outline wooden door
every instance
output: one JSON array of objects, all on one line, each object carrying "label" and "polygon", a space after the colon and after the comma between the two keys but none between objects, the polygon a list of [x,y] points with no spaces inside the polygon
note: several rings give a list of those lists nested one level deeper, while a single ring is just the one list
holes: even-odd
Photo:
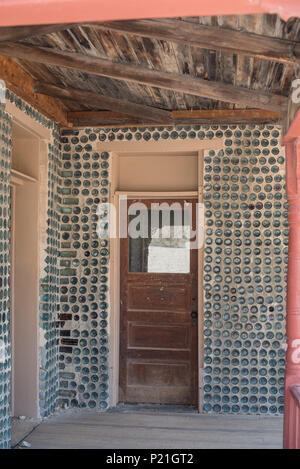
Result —
[{"label": "wooden door", "polygon": [[[149,236],[145,239],[121,238],[121,301],[120,310],[121,314],[120,329],[120,389],[119,402],[140,403],[197,405],[198,372],[197,321],[197,249],[190,249],[191,243],[186,239],[175,240],[170,237],[162,241],[152,238],[150,227],[148,231]],[[170,200],[143,200],[149,216],[153,203],[176,203],[182,208],[188,202],[192,210],[192,228],[195,229],[196,201]],[[175,214],[170,224],[174,230],[175,223]],[[128,201],[128,210],[135,201]],[[161,221],[161,227],[166,225]]]}]

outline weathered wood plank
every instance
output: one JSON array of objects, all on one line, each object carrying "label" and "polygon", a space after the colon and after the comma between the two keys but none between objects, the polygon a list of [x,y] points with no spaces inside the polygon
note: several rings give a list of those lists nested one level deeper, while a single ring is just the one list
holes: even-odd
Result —
[{"label": "weathered wood plank", "polygon": [[[148,125],[150,121],[143,121],[143,119],[137,119],[131,116],[126,115],[121,113],[109,111],[68,111],[68,120],[72,125],[74,127],[102,127],[100,126],[109,127],[126,127],[134,125]],[[150,123],[153,125],[153,122]]]},{"label": "weathered wood plank", "polygon": [[218,99],[225,102],[238,103],[242,105],[279,112],[285,111],[287,107],[287,98],[279,95],[258,91],[254,91],[224,83],[209,81],[184,75],[177,75],[124,63],[117,63],[107,60],[81,54],[74,53],[13,43],[0,44],[0,54],[40,63],[49,64],[62,67],[79,70],[92,74],[114,78],[118,80],[126,80],[166,89],[171,89],[198,96],[203,96],[212,99]]},{"label": "weathered wood plank", "polygon": [[[249,110],[211,110],[189,111],[172,111],[170,114],[174,125],[187,124],[220,124],[261,123],[276,123],[280,122],[283,116],[281,114],[262,110],[251,109]],[[72,111],[67,113],[68,120],[75,127],[80,127],[91,126],[96,127],[100,126],[111,127],[125,127],[139,125],[153,125],[153,122],[150,122],[145,119],[135,119],[127,115],[118,112],[102,111]]]},{"label": "weathered wood plank", "polygon": [[266,111],[258,109],[236,110],[224,109],[226,110],[194,110],[190,111],[186,110],[182,111],[172,111],[171,115],[174,119],[187,118],[191,118],[195,119],[199,118],[220,119],[224,118],[241,119],[247,119],[249,122],[253,119],[279,119],[283,117],[281,113]]},{"label": "weathered wood plank", "polygon": [[99,94],[83,90],[71,88],[64,88],[49,84],[43,83],[35,82],[34,87],[34,92],[54,97],[76,101],[80,103],[83,102],[93,106],[97,106],[102,109],[106,109],[111,111],[115,111],[142,119],[150,121],[167,123],[171,123],[171,116],[170,112],[156,108],[133,103],[123,100],[112,98]]},{"label": "weathered wood plank", "polygon": [[55,33],[67,29],[69,29],[75,26],[75,24],[71,24],[66,24],[43,25],[25,26],[0,27],[0,42],[13,41],[11,42],[19,41],[33,37],[38,36]]},{"label": "weathered wood plank", "polygon": [[33,79],[17,64],[14,61],[7,57],[0,56],[0,78],[5,81],[6,86],[31,105],[33,106],[46,116],[63,126],[68,126],[67,116],[64,108],[61,102],[52,98],[53,97],[44,96],[34,93],[33,88]]},{"label": "weathered wood plank", "polygon": [[172,19],[148,20],[119,21],[99,23],[92,27],[112,30],[130,34],[135,34],[147,37],[182,43],[192,46],[210,49],[228,51],[233,53],[247,55],[262,58],[267,60],[300,65],[300,44],[289,40],[261,35],[224,28],[203,25]]}]

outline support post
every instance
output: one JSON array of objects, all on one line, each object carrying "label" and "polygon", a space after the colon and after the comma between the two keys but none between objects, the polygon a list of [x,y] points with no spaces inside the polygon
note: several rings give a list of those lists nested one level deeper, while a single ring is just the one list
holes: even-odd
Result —
[{"label": "support post", "polygon": [[290,139],[285,138],[284,142],[286,149],[286,187],[289,206],[288,212],[289,232],[288,276],[287,277],[287,312],[286,323],[287,344],[286,363],[285,386],[284,419],[284,433],[283,444],[284,448],[289,449],[299,448],[299,423],[296,418],[294,396],[291,390],[293,385],[300,385],[300,132],[298,137]]}]

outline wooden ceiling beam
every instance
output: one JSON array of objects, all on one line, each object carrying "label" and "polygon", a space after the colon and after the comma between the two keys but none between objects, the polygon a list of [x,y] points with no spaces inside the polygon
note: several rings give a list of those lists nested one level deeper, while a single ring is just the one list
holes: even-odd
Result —
[{"label": "wooden ceiling beam", "polygon": [[[283,117],[281,114],[268,111],[253,109],[247,110],[213,110],[171,111],[172,120],[174,125],[179,125],[186,124],[190,125],[195,124],[240,124],[245,123],[264,124],[279,123]],[[102,111],[72,111],[67,113],[68,122],[75,127],[81,127],[90,126],[97,127],[101,126],[110,127],[121,127],[149,125],[153,126],[154,124],[146,119],[137,119],[118,112]],[[156,125],[162,125],[157,122]]]},{"label": "wooden ceiling beam", "polygon": [[13,41],[11,42],[20,41],[33,37],[60,32],[60,31],[72,28],[77,24],[54,24],[52,25],[45,25],[23,26],[0,27],[0,42],[8,42]]},{"label": "wooden ceiling beam", "polygon": [[57,66],[75,70],[95,75],[105,76],[119,80],[129,81],[146,85],[180,92],[203,97],[214,100],[218,100],[255,108],[270,110],[276,112],[286,112],[288,99],[283,96],[235,86],[221,82],[210,81],[199,78],[186,75],[178,75],[130,64],[113,62],[109,60],[77,53],[56,50],[15,43],[0,43],[0,54],[28,61]]},{"label": "wooden ceiling beam", "polygon": [[164,40],[184,44],[195,47],[200,47],[206,49],[218,50],[255,57],[267,60],[298,65],[300,64],[300,43],[284,39],[218,27],[203,25],[175,19],[153,19],[149,20],[124,21],[113,21],[94,24],[93,28],[107,29],[127,34]]},{"label": "wooden ceiling beam", "polygon": [[225,28],[198,24],[180,20],[172,19],[141,19],[143,20],[115,21],[88,23],[73,23],[25,26],[3,27],[0,28],[0,42],[14,42],[47,34],[55,33],[78,26],[92,27],[96,29],[117,31],[122,33],[186,44],[190,46],[223,51],[260,58],[267,60],[298,65],[300,64],[300,43],[295,41]]},{"label": "wooden ceiling beam", "polygon": [[[145,125],[154,126],[155,124],[154,122],[146,119],[138,118],[124,114],[119,112],[107,111],[68,111],[67,116],[68,122],[74,127],[119,127],[136,126]],[[155,123],[161,126],[163,123]]]},{"label": "wooden ceiling beam", "polygon": [[5,83],[6,87],[12,91],[46,116],[64,127],[68,125],[67,116],[63,104],[59,101],[48,96],[45,96],[34,93],[33,88],[33,79],[14,61],[8,57],[0,56],[0,77]]},{"label": "wooden ceiling beam", "polygon": [[175,110],[171,112],[172,118],[176,120],[185,119],[208,119],[217,121],[217,119],[230,119],[241,122],[248,122],[256,120],[261,121],[265,120],[266,121],[271,122],[277,121],[283,118],[283,116],[281,113],[262,110],[260,109],[213,109],[211,110]]},{"label": "wooden ceiling beam", "polygon": [[97,106],[102,109],[120,112],[130,116],[132,116],[149,121],[168,123],[171,123],[171,115],[169,111],[167,111],[149,106],[137,104],[123,100],[113,98],[89,91],[71,88],[72,87],[65,88],[45,83],[35,82],[34,85],[34,91],[37,93],[54,97],[61,99],[65,99],[75,101],[86,105]]}]

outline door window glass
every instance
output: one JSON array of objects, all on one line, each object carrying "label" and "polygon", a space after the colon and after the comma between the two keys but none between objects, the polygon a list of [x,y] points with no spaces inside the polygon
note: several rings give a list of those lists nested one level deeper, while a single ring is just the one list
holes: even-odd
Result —
[{"label": "door window glass", "polygon": [[172,210],[140,210],[136,215],[129,215],[129,272],[170,273],[190,273],[190,248],[191,214],[189,209],[182,209]]}]

